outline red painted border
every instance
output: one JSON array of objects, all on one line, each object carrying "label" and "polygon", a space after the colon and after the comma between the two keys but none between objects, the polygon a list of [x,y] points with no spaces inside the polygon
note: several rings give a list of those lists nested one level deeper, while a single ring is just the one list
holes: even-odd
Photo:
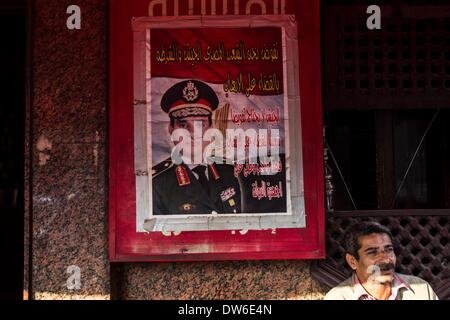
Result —
[{"label": "red painted border", "polygon": [[279,229],[275,235],[268,231],[250,231],[244,235],[237,234],[232,236],[230,231],[184,232],[176,237],[165,237],[160,234],[139,234],[135,232],[135,193],[133,127],[133,53],[131,23],[131,17],[146,16],[149,0],[137,0],[130,2],[110,0],[110,143],[109,198],[109,261],[190,261],[235,260],[314,259],[325,258],[325,252],[322,127],[320,53],[320,0],[287,1],[287,14],[295,14],[298,22],[300,74],[300,93],[302,121],[302,132],[306,218],[306,229]]}]

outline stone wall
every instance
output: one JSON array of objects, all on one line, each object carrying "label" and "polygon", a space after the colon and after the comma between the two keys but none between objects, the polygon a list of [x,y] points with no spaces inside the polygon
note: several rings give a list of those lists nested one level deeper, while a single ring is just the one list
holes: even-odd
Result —
[{"label": "stone wall", "polygon": [[[114,264],[112,268],[108,260],[108,205],[108,138],[108,2],[104,0],[76,0],[82,11],[82,30],[70,30],[66,28],[66,9],[74,1],[58,0],[35,0],[32,15],[32,98],[30,136],[28,142],[32,144],[30,184],[31,188],[32,227],[31,248],[32,259],[31,287],[32,297],[36,299],[222,299],[317,299],[323,296],[324,289],[311,279],[309,262],[303,261],[255,261],[191,263]],[[72,274],[67,273],[69,266],[79,266],[81,274],[81,289],[69,290],[66,283]]]}]

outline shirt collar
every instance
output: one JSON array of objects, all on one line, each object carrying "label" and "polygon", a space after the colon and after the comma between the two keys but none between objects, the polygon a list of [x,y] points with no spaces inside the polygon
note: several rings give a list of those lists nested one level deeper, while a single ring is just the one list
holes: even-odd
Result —
[{"label": "shirt collar", "polygon": [[408,290],[410,289],[396,273],[394,273],[394,279],[392,288],[391,297],[390,296],[389,300],[396,300],[399,292],[401,288]]},{"label": "shirt collar", "polygon": [[[357,276],[356,272],[354,272],[353,276],[354,288],[354,292],[353,299],[356,300],[376,300],[376,298],[375,298],[368,293],[364,288],[360,282]],[[398,296],[399,291],[403,288],[404,289],[410,290],[410,289],[402,280],[396,273],[394,273],[394,277],[392,285],[391,294],[388,300],[396,300]]]},{"label": "shirt collar", "polygon": [[181,158],[182,164],[190,169],[190,170],[197,180],[199,178],[198,174],[191,170],[200,165],[201,165],[205,167],[205,174],[208,180],[209,180],[209,175],[208,164],[204,163],[187,164],[191,162],[191,159],[187,158],[186,156],[182,155]]},{"label": "shirt collar", "polygon": [[209,173],[208,166],[205,164],[191,164],[186,166],[190,169],[192,173],[195,177],[197,179],[199,179],[199,177],[197,173],[192,170],[198,166],[203,166],[205,169],[205,174],[207,179],[209,180]]}]

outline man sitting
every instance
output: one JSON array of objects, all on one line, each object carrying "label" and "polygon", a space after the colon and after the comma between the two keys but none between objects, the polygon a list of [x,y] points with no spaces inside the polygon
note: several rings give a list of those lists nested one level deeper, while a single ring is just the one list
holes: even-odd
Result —
[{"label": "man sitting", "polygon": [[346,233],[344,239],[344,247],[346,251],[345,259],[354,272],[351,277],[329,291],[324,298],[326,300],[439,300],[429,283],[417,277],[395,273],[396,257],[390,232],[387,228],[377,223],[371,222],[363,222],[352,226]]}]

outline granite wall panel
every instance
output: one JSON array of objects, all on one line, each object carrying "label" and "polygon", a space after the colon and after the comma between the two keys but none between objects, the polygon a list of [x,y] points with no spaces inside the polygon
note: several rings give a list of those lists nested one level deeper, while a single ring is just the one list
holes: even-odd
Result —
[{"label": "granite wall panel", "polygon": [[[101,0],[77,1],[82,10],[82,30],[68,30],[66,26],[66,9],[73,1],[35,0],[32,10],[32,99],[31,142],[33,146],[32,161],[32,281],[33,299],[110,299],[109,264],[107,258],[107,212],[106,208],[107,194],[106,164],[107,106],[107,3]],[[70,291],[72,273],[67,273],[69,266],[79,266],[82,287]]]},{"label": "granite wall panel", "polygon": [[176,299],[199,300],[209,299],[242,300],[248,299],[255,300],[303,300],[322,299],[325,289],[321,288],[315,281],[311,279],[309,262],[303,261],[233,261],[231,262],[176,263],[138,264],[123,265],[122,275],[123,273],[120,299],[148,299],[157,300]]}]

